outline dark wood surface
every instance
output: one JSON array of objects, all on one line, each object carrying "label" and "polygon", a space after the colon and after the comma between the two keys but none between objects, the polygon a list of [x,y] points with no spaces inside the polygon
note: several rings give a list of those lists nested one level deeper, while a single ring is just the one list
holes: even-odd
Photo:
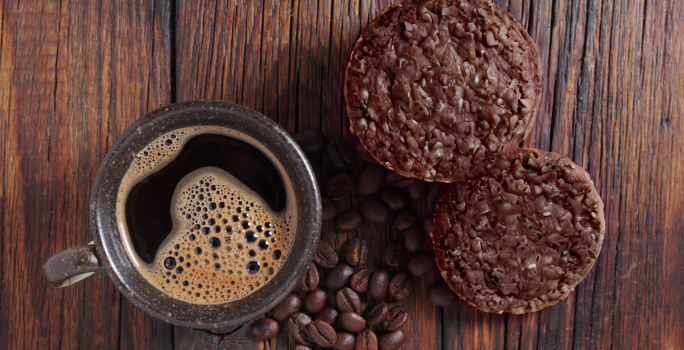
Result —
[{"label": "dark wood surface", "polygon": [[[0,348],[17,349],[48,348],[98,349],[285,348],[294,344],[284,331],[270,344],[256,343],[243,328],[212,333],[171,326],[150,317],[127,301],[103,274],[65,289],[52,289],[42,279],[41,264],[55,252],[93,240],[88,225],[88,202],[94,177],[107,149],[125,128],[148,111],[173,102],[203,98],[237,102],[262,112],[292,133],[306,129],[320,130],[329,138],[350,136],[343,123],[345,117],[342,84],[345,64],[352,44],[362,29],[390,0],[94,1],[0,0],[0,228]],[[514,14],[539,43],[543,66],[543,101],[534,130],[525,145],[563,153],[588,170],[606,205],[607,235],[595,268],[566,301],[537,313],[521,316],[484,314],[460,302],[445,309],[427,304],[425,289],[438,275],[420,278],[413,297],[399,302],[411,311],[406,349],[533,349],[683,349],[684,345],[684,169],[684,2],[675,0],[495,0]],[[349,238],[360,235],[371,242],[371,266],[379,266],[382,246],[399,236],[384,225],[367,224],[355,233],[339,234],[326,222],[321,237],[339,247]],[[338,172],[322,154],[310,157],[320,183]],[[358,207],[360,195],[341,202],[341,208]],[[424,202],[411,204],[424,215]],[[349,172],[358,174],[362,165],[356,164]]]}]

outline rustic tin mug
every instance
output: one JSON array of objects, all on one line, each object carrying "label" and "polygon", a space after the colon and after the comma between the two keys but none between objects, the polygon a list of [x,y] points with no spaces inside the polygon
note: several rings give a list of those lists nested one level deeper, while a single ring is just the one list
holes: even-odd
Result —
[{"label": "rustic tin mug", "polygon": [[[294,289],[312,260],[318,244],[321,221],[320,196],[313,171],[304,154],[293,139],[275,123],[257,112],[242,106],[220,101],[201,100],[178,103],[151,112],[129,127],[116,141],[102,162],[93,185],[90,204],[90,222],[95,244],[75,247],[61,251],[47,260],[43,268],[46,280],[58,288],[77,282],[95,272],[106,272],[116,286],[131,302],[153,316],[169,323],[192,328],[220,328],[244,323],[270,310]],[[123,236],[117,227],[116,204],[119,187],[136,154],[159,136],[176,129],[201,125],[221,126],[244,134],[259,142],[264,154],[279,170],[281,179],[291,191],[296,202],[296,230],[290,253],[280,269],[271,279],[260,288],[243,298],[221,304],[196,304],[180,300],[161,291],[144,278],[135,266],[124,246]]]}]

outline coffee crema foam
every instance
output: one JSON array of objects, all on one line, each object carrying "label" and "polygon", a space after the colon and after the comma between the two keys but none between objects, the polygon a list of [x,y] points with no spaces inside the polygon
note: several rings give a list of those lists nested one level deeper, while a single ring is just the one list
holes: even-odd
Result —
[{"label": "coffee crema foam", "polygon": [[179,129],[162,135],[137,154],[120,187],[117,204],[117,221],[126,239],[126,250],[143,277],[160,290],[180,300],[198,304],[219,304],[243,298],[266,284],[281,268],[290,252],[296,230],[296,207],[290,189],[287,193],[287,206],[280,212],[274,212],[260,196],[229,173],[216,167],[203,167],[184,176],[175,188],[170,210],[173,224],[173,228],[158,250],[151,265],[141,260],[131,245],[125,218],[125,203],[129,192],[136,184],[172,161],[188,140],[197,135],[210,133],[227,135],[255,145],[254,141],[229,129],[212,126],[202,126]]}]

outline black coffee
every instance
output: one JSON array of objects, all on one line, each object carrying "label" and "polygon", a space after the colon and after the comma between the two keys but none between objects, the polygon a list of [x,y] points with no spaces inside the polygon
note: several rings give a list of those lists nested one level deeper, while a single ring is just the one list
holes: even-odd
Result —
[{"label": "black coffee", "polygon": [[[152,262],[161,244],[172,231],[172,223],[170,210],[172,198],[177,185],[182,178],[193,171],[206,167],[215,167],[228,172],[263,198],[274,211],[278,212],[284,209],[286,196],[283,182],[276,168],[266,156],[253,146],[247,143],[224,135],[204,134],[193,137],[187,142],[175,159],[158,171],[137,183],[130,192],[126,201],[126,217],[130,238],[137,253],[147,264]],[[216,206],[225,205],[225,200],[218,198],[207,207],[201,208],[202,215],[214,209],[212,203]],[[163,146],[171,146],[177,137],[166,140]],[[202,193],[196,196],[201,199],[206,195]],[[156,156],[149,154],[143,157]],[[203,190],[211,191],[210,187]]]},{"label": "black coffee", "polygon": [[211,126],[198,126],[185,128],[166,133],[152,142],[136,155],[120,186],[117,202],[117,221],[126,240],[126,250],[143,276],[161,290],[179,299],[202,304],[221,303],[242,298],[265,284],[282,266],[291,248],[296,228],[296,205],[291,195],[292,191],[269,158],[259,150],[257,141],[229,129]]}]

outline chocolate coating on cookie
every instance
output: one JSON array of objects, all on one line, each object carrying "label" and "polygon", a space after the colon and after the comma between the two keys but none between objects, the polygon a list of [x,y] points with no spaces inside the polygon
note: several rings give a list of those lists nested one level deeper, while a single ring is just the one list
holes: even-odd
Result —
[{"label": "chocolate coating on cookie", "polygon": [[520,149],[508,168],[502,169],[500,177],[485,176],[450,186],[441,197],[436,208],[432,238],[437,263],[445,280],[453,291],[468,303],[483,311],[497,313],[507,312],[518,314],[537,311],[564,300],[590,271],[600,252],[605,232],[603,203],[587,173],[569,159],[554,153],[531,149]]},{"label": "chocolate coating on cookie", "polygon": [[511,14],[486,0],[411,0],[389,7],[364,30],[356,43],[346,70],[345,95],[351,130],[357,135],[365,148],[379,163],[401,175],[432,181],[452,182],[483,175],[497,157],[510,159],[516,146],[529,134],[533,113],[539,103],[541,90],[541,65],[537,45]]}]

